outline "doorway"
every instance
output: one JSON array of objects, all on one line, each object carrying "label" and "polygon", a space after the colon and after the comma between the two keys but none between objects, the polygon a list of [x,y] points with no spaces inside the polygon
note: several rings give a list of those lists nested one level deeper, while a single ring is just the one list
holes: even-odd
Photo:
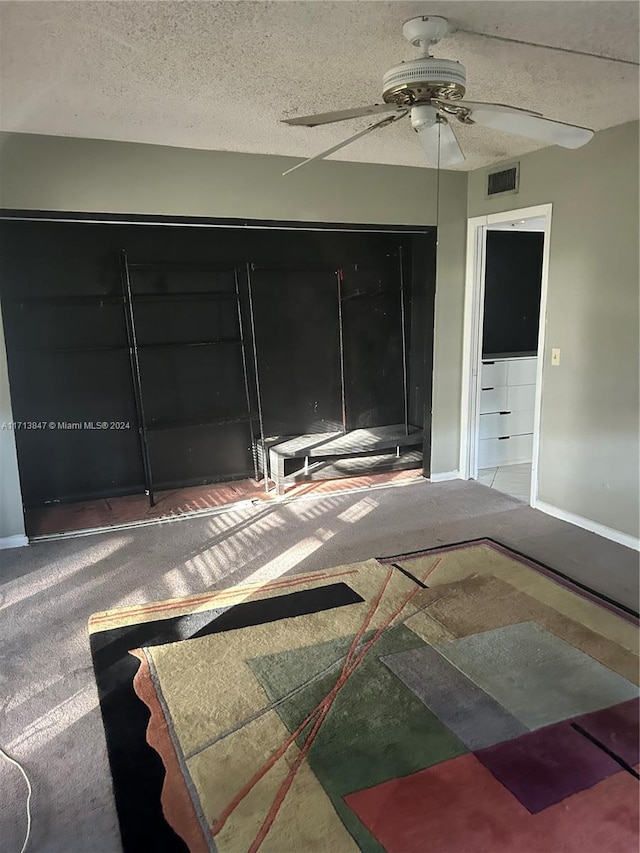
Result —
[{"label": "doorway", "polygon": [[536,501],[543,360],[551,212],[551,204],[469,219],[468,227],[467,282],[465,320],[462,420],[461,477],[471,479],[533,505]]}]

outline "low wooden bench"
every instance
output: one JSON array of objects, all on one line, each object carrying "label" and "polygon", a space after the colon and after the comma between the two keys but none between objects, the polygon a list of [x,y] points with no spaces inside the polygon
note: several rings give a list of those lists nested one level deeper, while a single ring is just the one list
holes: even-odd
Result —
[{"label": "low wooden bench", "polygon": [[[407,430],[404,424],[358,429],[346,432],[336,432],[309,434],[292,437],[272,445],[269,449],[269,477],[275,483],[277,495],[283,495],[286,484],[302,479],[308,479],[310,474],[310,460],[317,461],[350,457],[356,457],[392,449],[396,449],[396,455],[400,457],[400,448],[413,447],[423,444],[423,429],[410,425]],[[304,459],[304,468],[293,473],[287,473],[285,467],[287,460]]]}]

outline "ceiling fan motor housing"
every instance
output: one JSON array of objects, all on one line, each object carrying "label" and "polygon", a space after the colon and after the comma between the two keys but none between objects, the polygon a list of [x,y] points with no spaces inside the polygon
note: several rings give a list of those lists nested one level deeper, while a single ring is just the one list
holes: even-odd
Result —
[{"label": "ceiling fan motor housing", "polygon": [[401,105],[411,105],[429,101],[433,98],[448,100],[459,100],[464,96],[466,89],[466,71],[464,66],[457,61],[430,57],[424,57],[405,62],[390,69],[383,77],[383,98],[385,102]]}]

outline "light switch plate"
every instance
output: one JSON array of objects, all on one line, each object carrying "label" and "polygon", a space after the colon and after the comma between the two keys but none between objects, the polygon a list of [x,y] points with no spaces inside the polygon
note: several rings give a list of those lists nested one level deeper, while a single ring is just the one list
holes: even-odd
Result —
[{"label": "light switch plate", "polygon": [[560,364],[560,348],[552,348],[551,363],[554,367]]}]

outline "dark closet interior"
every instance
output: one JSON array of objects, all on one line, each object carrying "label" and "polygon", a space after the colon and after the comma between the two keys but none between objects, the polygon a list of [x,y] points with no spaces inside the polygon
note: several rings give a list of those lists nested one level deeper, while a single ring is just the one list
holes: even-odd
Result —
[{"label": "dark closet interior", "polygon": [[24,425],[15,431],[23,498],[26,507],[84,500],[172,488],[259,476],[259,444],[263,438],[408,423],[424,429],[424,463],[427,475],[430,443],[431,370],[435,268],[435,230],[275,223],[171,222],[64,221],[47,215],[32,220],[10,215],[0,223],[0,285],[14,420]]},{"label": "dark closet interior", "polygon": [[488,358],[503,355],[535,355],[538,347],[539,322],[544,233],[538,232],[488,230],[487,232],[483,339],[483,357]]}]

